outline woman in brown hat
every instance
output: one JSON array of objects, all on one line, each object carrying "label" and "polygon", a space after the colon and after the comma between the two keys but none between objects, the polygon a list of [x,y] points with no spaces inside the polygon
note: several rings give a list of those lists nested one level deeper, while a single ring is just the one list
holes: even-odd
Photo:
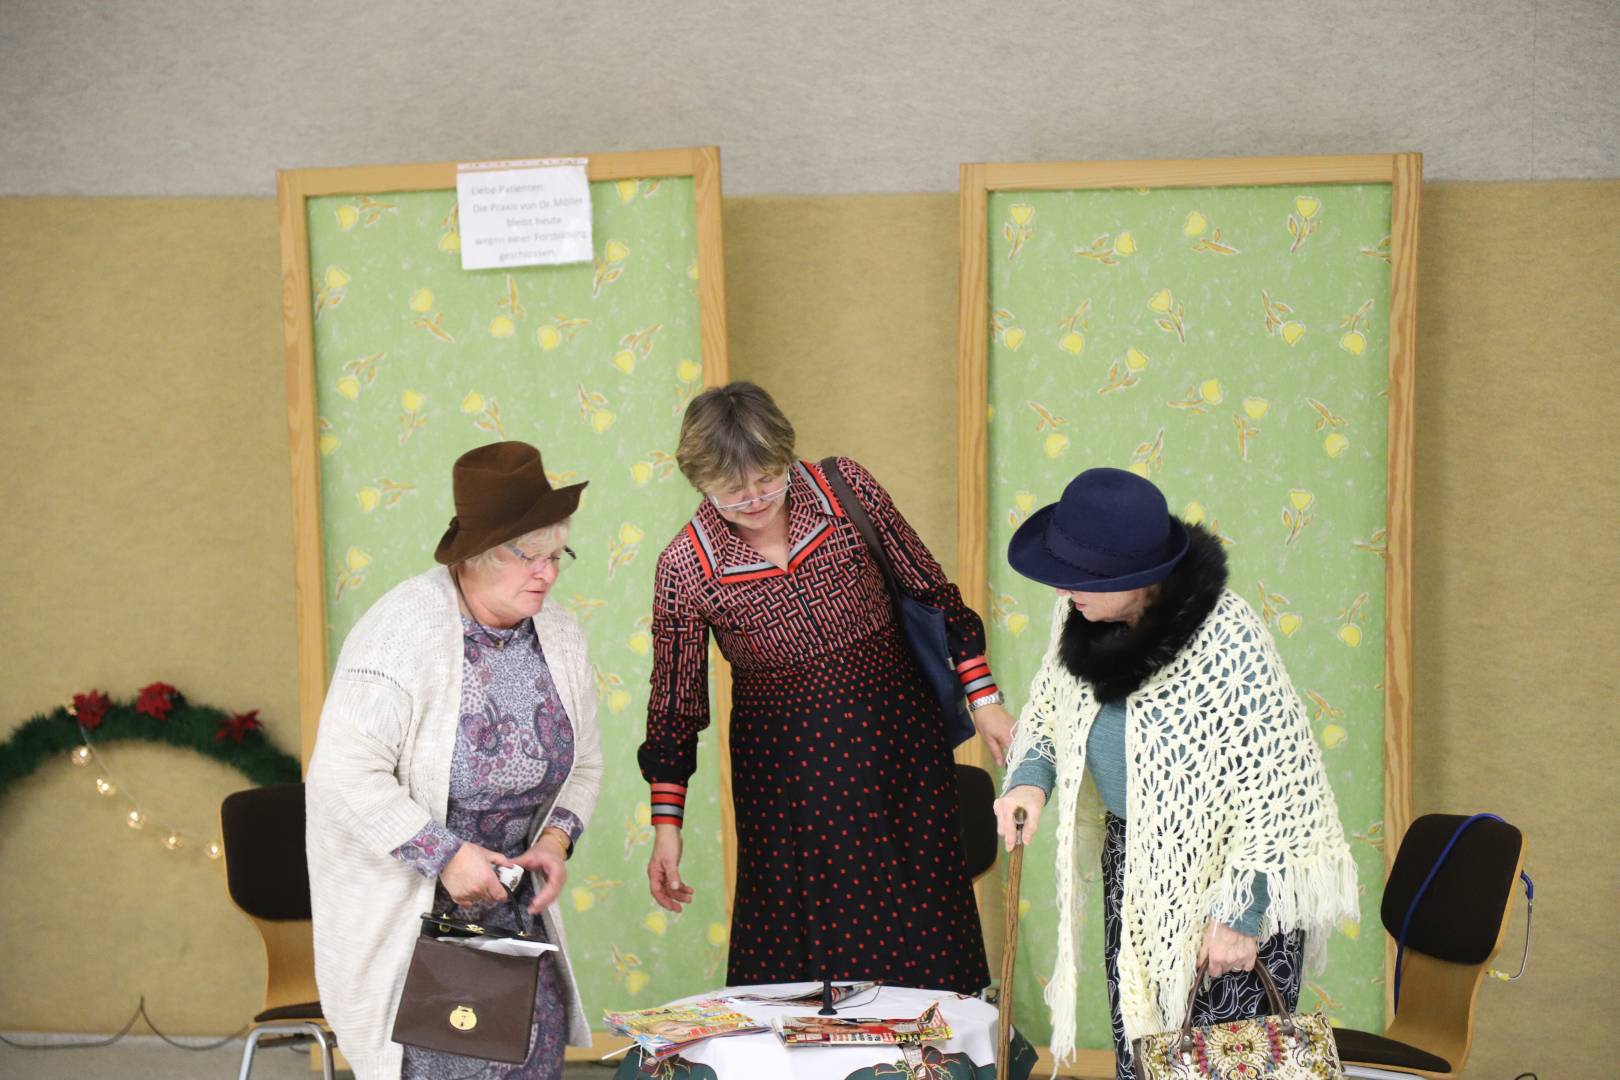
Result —
[{"label": "woman in brown hat", "polygon": [[[467,452],[452,472],[456,513],[437,548],[437,567],[394,587],[370,608],[347,637],[334,669],[306,782],[307,838],[318,985],[324,1010],[358,1078],[561,1078],[564,1043],[589,1044],[588,1025],[568,960],[557,900],[566,876],[566,861],[588,823],[599,791],[602,763],[586,639],[575,620],[547,597],[573,554],[564,541],[584,484],[553,490],[534,446],[505,441]],[[528,1061],[507,1066],[390,1042],[393,1019],[423,912],[455,910],[463,917],[506,929],[537,929],[563,949],[542,962]],[[495,871],[521,867],[513,904]]]},{"label": "woman in brown hat", "polygon": [[731,985],[822,979],[874,979],[897,985],[973,993],[989,982],[981,930],[956,824],[956,776],[940,707],[902,638],[883,576],[845,507],[849,495],[863,508],[907,593],[945,611],[948,653],[978,731],[999,760],[1012,726],[986,660],[983,625],[876,479],[856,462],[843,457],[816,464],[795,458],[793,428],[763,389],[741,382],[700,393],[685,413],[677,454],[678,466],[703,497],[693,517],[660,556],[654,584],[654,662],[646,739],[638,755],[650,785],[655,841],[647,872],[654,901],[675,912],[693,897],[679,875],[683,810],[700,730],[708,724],[707,641],[712,631],[734,674],[729,752],[738,840],[738,867],[727,981]]}]

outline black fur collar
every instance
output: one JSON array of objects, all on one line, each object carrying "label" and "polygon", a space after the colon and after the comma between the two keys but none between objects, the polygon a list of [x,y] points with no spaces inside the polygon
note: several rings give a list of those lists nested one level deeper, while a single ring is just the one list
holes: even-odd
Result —
[{"label": "black fur collar", "polygon": [[1223,544],[1201,526],[1189,525],[1190,549],[1161,585],[1159,593],[1134,627],[1114,622],[1091,622],[1071,609],[1061,636],[1060,654],[1067,671],[1091,685],[1099,701],[1106,703],[1125,699],[1171,661],[1191,639],[1219,601],[1229,576]]}]

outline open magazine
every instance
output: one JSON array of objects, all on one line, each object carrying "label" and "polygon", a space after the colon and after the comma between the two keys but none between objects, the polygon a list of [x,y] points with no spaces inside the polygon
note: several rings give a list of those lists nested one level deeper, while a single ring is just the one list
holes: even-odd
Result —
[{"label": "open magazine", "polygon": [[[727,1001],[780,1006],[799,1006],[817,1008],[823,1004],[822,992],[820,988],[806,992],[784,992],[779,994],[757,993],[743,993],[727,995]],[[832,1002],[835,1006],[858,995],[874,990],[879,984],[873,981],[845,984],[833,984],[831,988]]]},{"label": "open magazine", "polygon": [[687,1046],[709,1038],[770,1030],[768,1025],[735,1011],[722,1000],[703,1000],[687,1004],[624,1012],[604,1011],[604,1021],[611,1031],[632,1039],[645,1056],[660,1059],[674,1055]]},{"label": "open magazine", "polygon": [[936,1001],[915,1018],[857,1018],[813,1016],[795,1016],[776,1018],[773,1027],[786,1045],[887,1045],[916,1046],[924,1042],[949,1040],[953,1034]]}]

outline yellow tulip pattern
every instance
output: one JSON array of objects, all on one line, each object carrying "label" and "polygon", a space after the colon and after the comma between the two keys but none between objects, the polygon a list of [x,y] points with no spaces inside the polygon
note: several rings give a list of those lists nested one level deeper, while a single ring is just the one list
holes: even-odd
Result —
[{"label": "yellow tulip pattern", "polygon": [[1287,220],[1287,231],[1292,239],[1289,249],[1290,254],[1297,252],[1316,231],[1320,223],[1321,201],[1315,197],[1302,195],[1294,198],[1294,213],[1289,214]]},{"label": "yellow tulip pattern", "polygon": [[1161,289],[1148,299],[1148,308],[1157,314],[1154,322],[1158,328],[1168,334],[1173,334],[1181,344],[1185,344],[1186,340],[1185,307],[1177,302],[1169,289]]},{"label": "yellow tulip pattern", "polygon": [[1368,299],[1353,313],[1340,320],[1340,328],[1345,331],[1339,341],[1340,348],[1354,356],[1361,356],[1366,348],[1367,342],[1363,327],[1374,306],[1374,300]]},{"label": "yellow tulip pattern", "polygon": [[1085,332],[1089,327],[1088,317],[1091,304],[1090,300],[1084,300],[1058,324],[1061,335],[1058,340],[1059,348],[1072,355],[1079,356],[1083,354],[1085,347]]},{"label": "yellow tulip pattern", "polygon": [[371,484],[357,491],[357,499],[363,512],[370,513],[380,507],[385,510],[398,509],[405,495],[415,493],[416,485],[396,482],[386,477],[378,477]]},{"label": "yellow tulip pattern", "polygon": [[607,407],[609,402],[606,396],[600,392],[587,390],[583,384],[578,384],[578,399],[581,417],[595,434],[603,434],[615,421],[615,414]]},{"label": "yellow tulip pattern", "polygon": [[593,614],[607,603],[605,600],[590,598],[576,592],[569,597],[564,603],[564,607],[579,621],[583,624],[588,622]]},{"label": "yellow tulip pattern", "polygon": [[1089,247],[1077,247],[1072,251],[1075,255],[1105,266],[1117,266],[1120,259],[1134,255],[1137,249],[1134,237],[1130,230],[1123,230],[1116,235],[1104,234],[1093,239]]},{"label": "yellow tulip pattern", "polygon": [[1289,317],[1294,314],[1294,308],[1285,302],[1273,299],[1267,290],[1262,289],[1260,293],[1266,334],[1278,336],[1289,346],[1296,345],[1306,332],[1305,324]]},{"label": "yellow tulip pattern", "polygon": [[1012,312],[998,308],[992,312],[991,322],[994,335],[1009,351],[1017,351],[1023,343],[1027,335],[1025,330],[1017,324],[1016,317]]},{"label": "yellow tulip pattern", "polygon": [[671,412],[677,415],[683,414],[691,400],[703,388],[703,373],[701,365],[697,362],[689,359],[683,359],[677,363],[675,377],[679,387]]},{"label": "yellow tulip pattern", "polygon": [[[1388,185],[996,192],[990,195],[991,255],[986,267],[990,341],[987,409],[990,649],[1003,685],[1026,686],[1040,657],[1029,626],[1043,633],[1051,593],[1011,572],[999,556],[1013,533],[1083,468],[1109,464],[1153,479],[1186,521],[1199,524],[1224,547],[1244,597],[1268,625],[1311,718],[1348,833],[1357,835],[1358,872],[1374,914],[1383,881],[1382,846],[1383,600],[1388,537],[1382,525],[1388,431],[1387,342],[1391,210]],[[1311,990],[1336,1019],[1360,1028],[1382,1023],[1382,939],[1349,925],[1333,939],[1329,980]],[[1055,946],[1054,918],[1038,906],[1024,919],[1035,956]],[[1035,896],[1050,888],[1050,867],[1025,863],[1026,891]],[[1107,1025],[1082,1017],[1082,1045],[1108,1047]],[[1041,983],[1037,966],[1019,961],[1019,992],[1035,999]],[[1019,1021],[1039,1039],[1044,1021],[1033,1009]],[[1052,334],[1025,340],[1022,328],[1050,326]]]},{"label": "yellow tulip pattern", "polygon": [[373,228],[382,222],[385,216],[398,214],[398,204],[380,201],[369,196],[361,195],[356,197],[350,202],[335,207],[335,216],[340,231],[348,232],[358,225],[364,228]]},{"label": "yellow tulip pattern", "polygon": [[677,469],[678,465],[674,454],[654,449],[643,459],[632,463],[630,470],[633,482],[636,487],[644,487],[653,480],[662,481],[669,479]]},{"label": "yellow tulip pattern", "polygon": [[504,441],[507,437],[506,429],[502,421],[499,404],[493,396],[487,397],[474,389],[466,395],[461,404],[460,411],[465,415],[471,416],[475,427],[479,430],[495,433]]},{"label": "yellow tulip pattern", "polygon": [[554,350],[571,341],[592,323],[589,318],[573,318],[563,314],[555,314],[536,331],[536,340],[542,351],[548,352]]},{"label": "yellow tulip pattern", "polygon": [[607,575],[610,580],[622,569],[632,563],[639,553],[644,534],[641,529],[631,523],[625,523],[621,526],[609,553]]},{"label": "yellow tulip pattern", "polygon": [[326,312],[339,306],[346,297],[351,278],[344,270],[336,266],[328,266],[323,274],[314,299],[313,308],[313,317],[318,321]]},{"label": "yellow tulip pattern", "polygon": [[622,677],[616,673],[603,671],[600,667],[593,667],[597,700],[606,705],[610,712],[617,713],[623,711],[631,699]]},{"label": "yellow tulip pattern", "polygon": [[[557,487],[589,480],[567,542],[579,553],[548,601],[580,622],[597,668],[605,756],[614,761],[633,760],[653,653],[648,600],[657,552],[691,513],[697,497],[678,475],[673,455],[682,412],[704,383],[693,184],[688,178],[647,178],[591,184],[595,261],[576,266],[508,268],[474,275],[461,271],[459,215],[453,189],[308,199],[318,457],[329,664],[357,619],[392,586],[433,566],[433,549],[453,511],[449,465],[471,447],[507,437],[539,445],[549,481]],[[647,1005],[711,987],[727,952],[713,733],[704,737],[687,818],[683,875],[699,889],[689,916],[652,921],[642,870],[653,834],[646,786],[634,769],[611,769],[604,778],[598,817],[581,841],[564,894],[576,972],[586,999],[609,1008]]]},{"label": "yellow tulip pattern", "polygon": [[1034,216],[1034,209],[1026,204],[1015,204],[1009,208],[1007,219],[1003,226],[1003,235],[1008,243],[1007,259],[1011,260],[1017,258],[1024,246],[1035,235]]},{"label": "yellow tulip pattern", "polygon": [[655,832],[651,824],[650,804],[644,802],[636,806],[635,810],[624,818],[624,856],[628,860],[636,849],[650,843],[654,837]]},{"label": "yellow tulip pattern", "polygon": [[1201,212],[1193,211],[1187,217],[1183,230],[1184,235],[1194,240],[1192,251],[1200,253],[1209,253],[1221,255],[1236,255],[1241,253],[1229,243],[1222,241],[1222,229],[1216,228],[1206,234],[1210,224],[1207,218]]},{"label": "yellow tulip pattern", "polygon": [[604,246],[602,254],[594,259],[594,272],[591,295],[593,299],[599,296],[603,288],[619,280],[624,274],[626,261],[630,254],[628,246],[618,240],[609,240]]},{"label": "yellow tulip pattern", "polygon": [[612,364],[625,375],[632,374],[638,360],[644,360],[649,357],[653,349],[657,334],[661,327],[658,323],[623,336],[619,342],[619,349],[612,358]]}]

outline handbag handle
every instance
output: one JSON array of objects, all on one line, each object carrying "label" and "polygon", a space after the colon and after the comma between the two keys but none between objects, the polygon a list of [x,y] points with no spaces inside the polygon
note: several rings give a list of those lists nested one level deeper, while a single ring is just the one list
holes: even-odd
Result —
[{"label": "handbag handle", "polygon": [[[420,916],[424,931],[431,925],[441,930],[453,929],[472,936],[485,936],[495,938],[516,938],[528,940],[544,940],[544,936],[520,930],[510,933],[496,929],[492,930],[474,922],[449,915],[438,915],[430,912]],[[523,926],[522,909],[515,890],[507,889],[507,903],[513,916],[514,924],[519,927]],[[535,926],[543,926],[538,915],[532,920]]]},{"label": "handbag handle", "polygon": [[[1253,970],[1263,986],[1274,1014],[1279,1017],[1279,1028],[1292,1040],[1297,1042],[1298,1034],[1292,1015],[1285,1005],[1272,977],[1264,964],[1257,958]],[[1190,1064],[1194,1043],[1192,1034],[1195,999],[1207,972],[1207,962],[1200,962],[1189,993],[1179,1043],[1179,1050],[1184,1064]]]}]

